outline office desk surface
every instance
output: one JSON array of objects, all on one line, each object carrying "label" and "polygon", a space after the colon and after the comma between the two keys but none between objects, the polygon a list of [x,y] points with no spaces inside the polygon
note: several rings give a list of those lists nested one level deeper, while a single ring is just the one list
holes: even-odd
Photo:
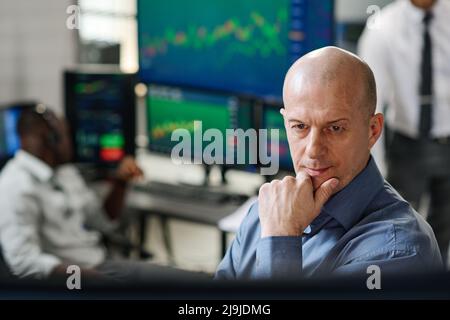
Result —
[{"label": "office desk surface", "polygon": [[146,192],[142,192],[134,190],[130,190],[127,197],[127,209],[142,214],[155,214],[169,218],[179,219],[216,226],[218,226],[219,221],[223,218],[233,213],[242,204],[236,203],[226,203],[220,204],[216,203],[195,201],[171,199],[151,194]]}]

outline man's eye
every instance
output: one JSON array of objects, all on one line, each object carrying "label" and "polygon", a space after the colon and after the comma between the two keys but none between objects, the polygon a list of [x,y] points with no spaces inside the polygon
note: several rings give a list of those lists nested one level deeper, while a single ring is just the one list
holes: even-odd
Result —
[{"label": "man's eye", "polygon": [[294,129],[303,130],[307,128],[307,126],[305,124],[301,123],[302,124],[298,124],[294,126]]},{"label": "man's eye", "polygon": [[339,133],[339,132],[343,131],[343,127],[335,125],[331,126],[330,125],[330,130],[335,133]]}]

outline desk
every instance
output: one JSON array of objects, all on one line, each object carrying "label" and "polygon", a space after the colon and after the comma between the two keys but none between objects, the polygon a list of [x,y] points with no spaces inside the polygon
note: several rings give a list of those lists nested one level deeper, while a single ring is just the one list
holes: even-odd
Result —
[{"label": "desk", "polygon": [[136,216],[139,222],[139,241],[141,246],[145,244],[147,233],[146,228],[147,220],[152,214],[161,217],[165,245],[170,257],[173,258],[173,252],[171,246],[167,222],[168,219],[177,219],[216,227],[221,235],[221,247],[222,257],[225,253],[227,248],[227,230],[219,230],[219,221],[233,213],[242,204],[238,203],[215,204],[208,202],[181,201],[174,199],[170,199],[144,192],[131,189],[127,197],[127,210]]}]

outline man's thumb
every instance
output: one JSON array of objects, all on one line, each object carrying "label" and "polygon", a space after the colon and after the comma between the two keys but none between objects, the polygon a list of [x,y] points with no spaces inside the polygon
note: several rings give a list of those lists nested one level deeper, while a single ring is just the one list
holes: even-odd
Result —
[{"label": "man's thumb", "polygon": [[334,193],[336,188],[340,181],[336,178],[332,178],[321,184],[321,186],[316,190],[315,195],[315,199],[316,207],[321,208],[325,203]]}]

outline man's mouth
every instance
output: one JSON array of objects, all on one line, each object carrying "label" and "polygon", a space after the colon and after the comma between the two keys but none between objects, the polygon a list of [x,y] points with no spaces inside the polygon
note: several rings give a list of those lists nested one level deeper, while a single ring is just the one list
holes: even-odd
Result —
[{"label": "man's mouth", "polygon": [[316,177],[324,175],[331,167],[313,168],[311,168],[305,167],[305,172],[312,177]]}]

